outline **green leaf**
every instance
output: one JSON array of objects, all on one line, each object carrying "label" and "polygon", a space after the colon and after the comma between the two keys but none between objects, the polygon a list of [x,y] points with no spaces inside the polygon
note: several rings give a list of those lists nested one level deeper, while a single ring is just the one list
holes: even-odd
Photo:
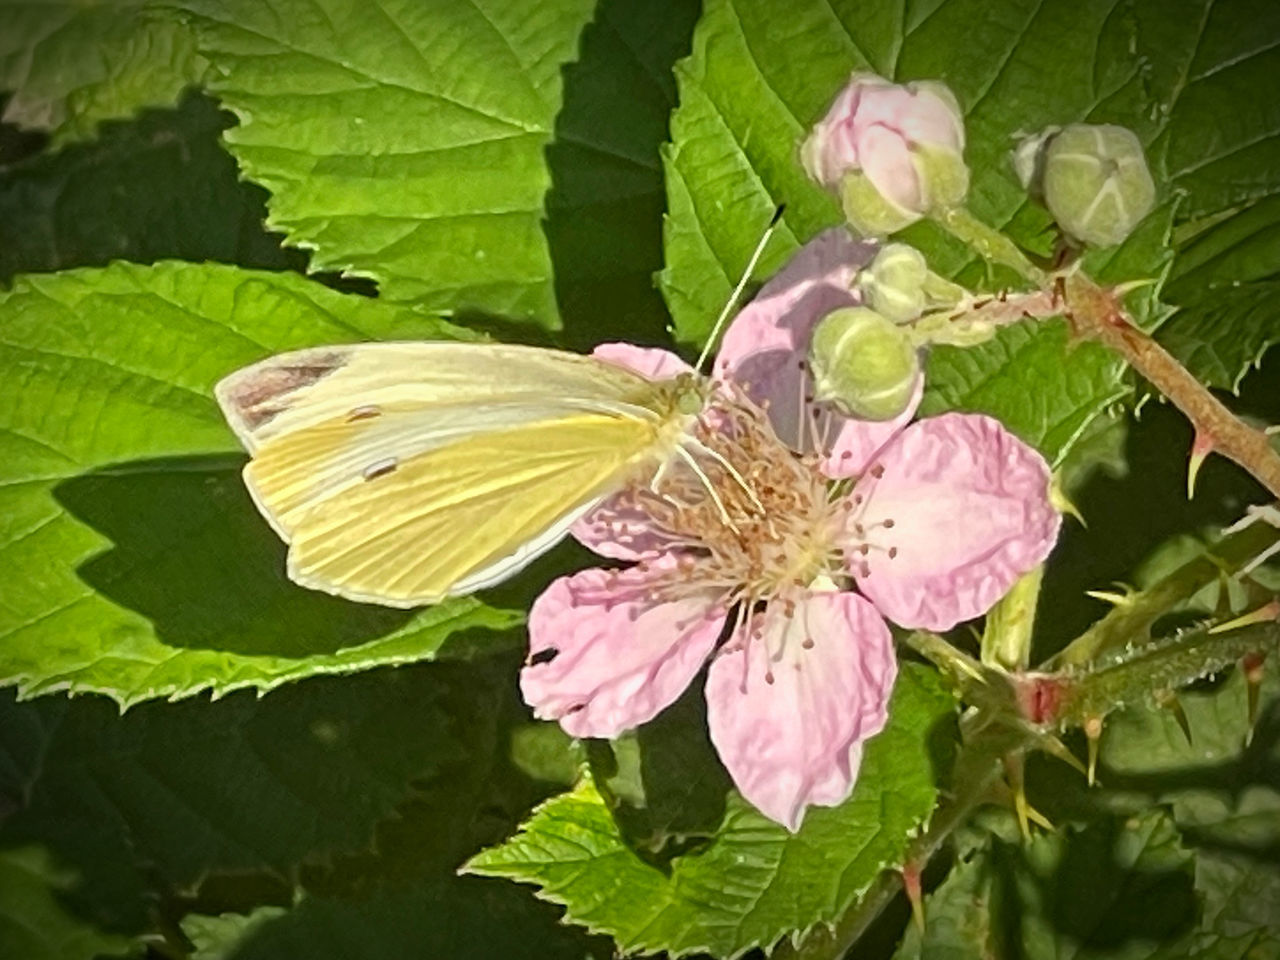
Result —
[{"label": "green leaf", "polygon": [[142,952],[128,939],[117,935],[105,934],[71,914],[58,899],[59,893],[75,886],[75,874],[57,868],[46,850],[36,845],[19,849],[0,850],[0,955],[25,960],[92,960],[99,957],[133,955]]},{"label": "green leaf", "polygon": [[1180,308],[1158,331],[1158,340],[1200,380],[1212,386],[1237,391],[1245,375],[1258,364],[1266,350],[1280,339],[1280,310],[1277,306],[1277,295],[1280,291],[1280,195],[1194,226],[1181,241],[1165,296]]},{"label": "green leaf", "polygon": [[1162,960],[1200,958],[1241,960],[1280,949],[1274,921],[1280,898],[1280,873],[1275,856],[1280,849],[1280,789],[1273,773],[1280,758],[1280,680],[1268,670],[1260,698],[1259,725],[1248,748],[1243,747],[1249,730],[1244,677],[1238,671],[1210,690],[1183,692],[1179,698],[1193,737],[1189,744],[1171,711],[1146,706],[1119,712],[1108,722],[1102,742],[1100,776],[1106,790],[1101,797],[1084,796],[1084,806],[1128,812],[1160,806],[1168,809],[1195,854],[1196,889],[1202,905],[1197,926],[1157,955]]},{"label": "green leaf", "polygon": [[606,943],[557,924],[553,907],[535,902],[513,886],[488,883],[471,878],[460,878],[450,882],[412,885],[351,900],[308,897],[289,911],[266,907],[247,917],[186,917],[182,929],[203,948],[191,960],[382,960],[389,957],[446,957],[464,960],[605,960],[614,955]]},{"label": "green leaf", "polygon": [[181,928],[194,947],[189,960],[231,960],[239,951],[243,944],[261,929],[289,912],[283,907],[268,905],[257,907],[247,914],[227,913],[216,915],[189,914],[182,919]]},{"label": "green leaf", "polygon": [[57,690],[106,692],[124,707],[150,697],[182,697],[207,688],[221,694],[245,686],[264,691],[288,680],[432,658],[451,636],[509,628],[519,617],[466,597],[414,613],[353,604],[295,586],[284,577],[283,546],[254,509],[238,475],[244,459],[210,395],[213,383],[236,368],[283,349],[363,338],[452,336],[452,327],[408,309],[335,293],[303,278],[216,266],[167,263],[149,269],[127,265],[21,279],[0,298],[0,375],[15,388],[0,413],[0,574],[26,588],[8,592],[0,616],[0,684],[17,684],[22,697]]},{"label": "green leaf", "polygon": [[356,6],[306,0],[187,0],[181,6],[192,15],[200,51],[213,65],[207,86],[241,121],[225,138],[246,175],[271,191],[269,226],[285,233],[290,243],[313,250],[312,268],[374,278],[385,296],[460,312],[481,311],[558,326],[551,262],[542,228],[545,195],[551,185],[546,155],[561,97],[561,70],[572,57],[594,4],[583,0],[537,6],[450,0],[423,5],[412,0],[381,0]]},{"label": "green leaf", "polygon": [[425,796],[435,824],[449,826],[422,866],[446,873],[467,851],[458,842],[479,798],[488,790],[487,775],[500,742],[496,717],[507,693],[511,669],[504,657],[503,669],[453,663],[373,672],[358,677],[324,678],[288,687],[264,699],[243,691],[216,702],[148,703],[122,716],[105,698],[49,698],[18,705],[9,693],[0,697],[0,793],[12,811],[0,827],[0,847],[40,842],[83,877],[77,893],[90,913],[111,929],[136,932],[148,924],[147,901],[193,897],[210,875],[289,877],[303,864],[327,863],[339,854],[355,855],[372,847],[376,825],[396,812],[411,794]]},{"label": "green leaf", "polygon": [[[1249,186],[1280,175],[1280,165],[1267,175],[1228,165],[1191,169],[1183,162],[1220,128],[1204,111],[1223,114],[1243,96],[1236,80],[1266,67],[1279,52],[1258,40],[1254,57],[1229,38],[1254,36],[1254,11],[1245,3],[1216,8],[1199,44],[1208,1],[1198,0],[1174,18],[1155,0],[1129,4],[1114,0],[1021,0],[993,5],[980,0],[944,0],[919,7],[883,5],[870,12],[855,0],[812,0],[788,5],[786,30],[780,30],[771,0],[711,0],[695,35],[693,56],[679,65],[680,105],[672,120],[673,143],[665,156],[668,180],[667,266],[661,280],[681,340],[704,338],[776,204],[787,203],[784,223],[757,271],[757,278],[773,272],[798,243],[841,218],[833,200],[805,179],[796,147],[854,70],[875,70],[898,81],[943,77],[956,93],[965,112],[973,212],[1034,250],[1050,252],[1048,213],[1031,202],[1015,179],[1007,156],[1018,134],[1078,120],[1121,123],[1135,128],[1152,152],[1157,173],[1165,171],[1165,201],[1120,251],[1101,251],[1088,259],[1089,268],[1110,281],[1163,278],[1169,266],[1168,233],[1175,207],[1171,185],[1189,192],[1191,209],[1256,195]],[[1096,346],[1064,351],[1064,331],[1053,323],[1012,327],[982,349],[936,349],[931,357],[925,413],[957,408],[992,413],[1055,461],[1061,461],[1091,422],[1129,389],[1121,380],[1122,363]],[[1008,274],[989,275],[966,249],[927,223],[904,233],[943,272],[988,288],[1008,283]],[[1277,109],[1268,101],[1235,114],[1218,147],[1262,159],[1274,148]],[[1149,319],[1159,311],[1149,290],[1134,305]],[[1260,137],[1258,150],[1244,144]]]},{"label": "green leaf", "polygon": [[733,958],[758,945],[767,949],[787,934],[800,935],[817,924],[834,919],[855,902],[881,869],[900,863],[909,838],[929,815],[936,795],[926,736],[953,708],[934,673],[909,665],[899,677],[886,730],[868,744],[855,792],[840,808],[810,810],[801,829],[795,836],[760,815],[735,794],[730,795],[724,820],[709,844],[674,858],[664,870],[629,848],[606,803],[590,779],[539,808],[517,836],[476,856],[464,867],[468,872],[507,877],[539,886],[539,896],[566,906],[565,920],[614,937],[622,951],[667,951],[676,957],[702,951]]},{"label": "green leaf", "polygon": [[1186,306],[1160,328],[1159,341],[1199,380],[1209,386],[1237,391],[1246,374],[1261,364],[1262,357],[1270,347],[1280,342],[1280,282],[1269,281],[1209,292]]},{"label": "green leaf", "polygon": [[105,124],[94,142],[71,145],[55,154],[42,153],[0,171],[0,217],[8,235],[22,241],[0,245],[0,280],[9,281],[15,274],[96,265],[119,259],[146,262],[168,257],[199,261],[211,260],[270,269],[305,266],[305,256],[279,248],[279,239],[261,230],[265,194],[261,189],[239,180],[234,160],[219,146],[220,133],[231,120],[210,99],[191,93],[176,110],[145,110],[133,122]]},{"label": "green leaf", "polygon": [[1,119],[24,128],[50,132],[55,147],[91,137],[101,121],[128,117],[141,108],[174,104],[183,88],[198,81],[205,68],[189,31],[172,17],[148,8],[150,0],[106,0],[88,4],[72,0],[0,0],[0,20],[6,27],[0,35],[0,90],[13,91]]},{"label": "green leaf", "polygon": [[1280,191],[1280,102],[1260,93],[1270,87],[1280,66],[1280,9],[1266,0],[1240,0],[1219,6],[1211,0],[1188,1],[1178,17],[1170,17],[1168,5],[1156,0],[1146,0],[1136,6],[1138,19],[1160,44],[1177,44],[1176,55],[1165,54],[1169,71],[1176,62],[1182,71],[1171,84],[1167,98],[1157,103],[1168,115],[1167,125],[1151,151],[1165,178],[1187,193],[1186,215],[1195,216],[1212,213]]},{"label": "green leaf", "polygon": [[1165,944],[1181,935],[1193,918],[1192,859],[1168,817],[1156,811],[1126,820],[1117,818],[1034,838],[1030,844],[1008,843],[995,837],[954,870],[926,901],[927,926],[923,935],[909,929],[897,958],[957,958],[1015,955],[1030,960],[1150,960]]}]

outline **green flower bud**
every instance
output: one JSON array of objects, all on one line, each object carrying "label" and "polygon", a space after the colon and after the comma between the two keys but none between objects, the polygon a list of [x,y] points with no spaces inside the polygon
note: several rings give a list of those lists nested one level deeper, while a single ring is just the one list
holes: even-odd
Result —
[{"label": "green flower bud", "polygon": [[1155,188],[1140,142],[1132,131],[1119,126],[1072,124],[1046,139],[1039,159],[1040,175],[1038,187],[1046,205],[1065,232],[1082,242],[1098,246],[1114,245],[1124,240],[1152,208],[1155,198]]},{"label": "green flower bud", "polygon": [[859,276],[858,283],[868,306],[895,323],[910,322],[920,317],[926,304],[925,285],[929,271],[923,255],[910,245],[894,243],[883,247],[871,263]]},{"label": "green flower bud", "polygon": [[823,318],[813,331],[809,349],[809,359],[816,399],[831,403],[847,415],[868,420],[889,420],[907,410],[920,369],[918,354],[907,332],[882,315],[867,307],[852,307],[837,310]]}]

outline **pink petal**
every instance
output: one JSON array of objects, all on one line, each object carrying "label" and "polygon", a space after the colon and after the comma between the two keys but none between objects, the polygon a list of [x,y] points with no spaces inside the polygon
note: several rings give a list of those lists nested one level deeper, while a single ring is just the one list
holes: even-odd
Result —
[{"label": "pink petal", "polygon": [[796,832],[809,805],[834,806],[844,801],[852,790],[861,756],[861,743],[881,730],[887,719],[887,702],[897,671],[889,629],[871,605],[855,593],[830,591],[801,593],[790,616],[784,602],[772,602],[763,614],[762,633],[748,643],[740,628],[712,664],[707,681],[708,722],[713,743],[742,795],[767,816]]},{"label": "pink petal", "polygon": [[596,358],[625,368],[654,380],[671,379],[683,373],[692,372],[693,368],[675,353],[661,348],[649,348],[636,346],[625,342],[610,342],[600,344],[594,348],[591,355]]},{"label": "pink petal", "polygon": [[[796,450],[807,450],[813,446],[802,434],[802,410],[810,407],[803,399],[811,379],[799,363],[805,359],[812,329],[828,312],[860,302],[851,287],[857,272],[873,258],[878,246],[854,239],[844,228],[833,228],[820,234],[799,250],[782,270],[766,283],[754,300],[740,312],[726,332],[715,363],[716,376],[738,382],[757,403],[770,402],[770,418],[779,437]],[[847,419],[831,412],[841,422]]]},{"label": "pink petal", "polygon": [[870,421],[839,417],[840,427],[820,465],[822,472],[829,477],[836,478],[860,476],[880,452],[912,419],[920,403],[924,388],[924,377],[922,372],[918,377],[915,389],[907,407],[898,417],[887,421]]},{"label": "pink petal", "polygon": [[1061,518],[1049,501],[1049,467],[1039,453],[1008,432],[997,420],[981,415],[950,413],[913,423],[880,453],[877,465],[854,490],[865,502],[852,516],[864,529],[869,553],[849,552],[851,569],[865,571],[857,585],[887,618],[904,627],[944,630],[988,611],[1019,577],[1046,559],[1055,542]]},{"label": "pink petal", "polygon": [[860,128],[857,137],[858,154],[862,169],[880,194],[897,207],[907,211],[920,211],[923,203],[919,174],[908,141],[901,132],[884,125],[876,124]]},{"label": "pink petal", "polygon": [[[608,498],[577,521],[571,528],[571,535],[586,547],[603,556],[615,559],[638,560],[664,552],[668,546],[665,539],[650,529],[645,514],[628,504],[624,495]],[[692,367],[674,353],[658,348],[642,348],[623,342],[599,344],[592,352],[592,356],[628,369],[654,380],[667,379],[692,371]]]},{"label": "pink petal", "polygon": [[529,616],[530,658],[520,677],[521,693],[538,718],[558,720],[565,731],[576,737],[613,737],[653,718],[681,694],[710,655],[726,618],[716,593],[693,594],[676,602],[655,602],[651,595],[654,572],[671,570],[674,558],[663,562],[616,572],[593,568],[554,581],[534,603]]},{"label": "pink petal", "polygon": [[900,120],[898,129],[913,143],[943,146],[963,151],[964,143],[963,129],[959,116],[952,106],[932,91],[925,89],[914,92],[912,107]]}]

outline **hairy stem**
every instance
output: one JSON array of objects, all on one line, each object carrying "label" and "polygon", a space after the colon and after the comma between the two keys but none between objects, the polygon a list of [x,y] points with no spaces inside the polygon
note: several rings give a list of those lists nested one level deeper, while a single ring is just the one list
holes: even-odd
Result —
[{"label": "hairy stem", "polygon": [[1096,660],[1100,653],[1150,639],[1150,628],[1157,620],[1179,604],[1219,578],[1231,576],[1280,538],[1280,531],[1264,523],[1257,523],[1214,544],[1205,554],[1187,562],[1145,590],[1131,596],[1043,664],[1042,669],[1051,670],[1067,667],[1079,667]]},{"label": "hairy stem", "polygon": [[1077,335],[1097,340],[1121,355],[1136,370],[1163,393],[1193,423],[1198,443],[1231,459],[1257,478],[1275,497],[1280,498],[1280,456],[1272,447],[1266,433],[1241,421],[1156,341],[1132,323],[1113,291],[1104,289],[1082,274],[1077,273],[1065,278],[1063,289],[1068,316]]},{"label": "hairy stem", "polygon": [[935,221],[954,236],[966,243],[987,260],[1010,267],[1039,289],[1047,289],[1050,283],[1049,276],[1032,262],[1014,242],[1004,234],[975,217],[965,207],[953,207],[940,212],[934,215]]},{"label": "hairy stem", "polygon": [[1100,667],[1064,679],[1056,719],[1061,726],[1081,726],[1100,719],[1119,707],[1152,699],[1158,692],[1175,690],[1248,657],[1273,653],[1280,642],[1280,625],[1272,619],[1215,635],[1203,627],[1185,633],[1173,640],[1136,651],[1115,664]]},{"label": "hairy stem", "polygon": [[[1065,312],[1077,336],[1097,340],[1112,349],[1159,390],[1193,423],[1199,448],[1223,454],[1253,475],[1276,497],[1280,499],[1280,458],[1265,433],[1241,421],[1156,341],[1132,323],[1114,290],[1104,289],[1079,271],[1061,279]],[[958,206],[933,215],[936,222],[992,263],[1008,265],[1041,291],[1049,291],[1053,285],[1051,276],[1032,262],[1010,238],[972,215],[967,209]]]}]

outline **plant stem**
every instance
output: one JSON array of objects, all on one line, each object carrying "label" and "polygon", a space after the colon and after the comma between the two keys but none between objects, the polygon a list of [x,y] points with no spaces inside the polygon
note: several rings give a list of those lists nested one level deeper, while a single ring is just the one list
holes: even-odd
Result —
[{"label": "plant stem", "polygon": [[1162,392],[1193,424],[1198,442],[1227,457],[1255,476],[1275,497],[1280,498],[1280,455],[1272,448],[1267,434],[1242,422],[1157,342],[1131,322],[1113,292],[1102,288],[1081,273],[1065,278],[1064,291],[1068,317],[1078,335],[1097,340],[1121,355],[1129,364]]},{"label": "plant stem", "polygon": [[950,233],[966,243],[987,260],[1010,267],[1039,289],[1047,289],[1050,282],[1048,275],[1030,261],[1020,248],[1004,234],[975,217],[965,207],[953,207],[934,214],[935,221]]},{"label": "plant stem", "polygon": [[1041,669],[1048,670],[1082,666],[1096,660],[1100,653],[1149,639],[1151,626],[1162,616],[1207,585],[1222,577],[1232,575],[1280,538],[1280,531],[1260,522],[1250,526],[1212,546],[1205,554],[1187,562],[1147,589],[1131,596],[1047,661]]},{"label": "plant stem", "polygon": [[[773,955],[773,960],[840,960],[902,889],[902,874],[895,870],[884,870],[855,904],[828,929],[815,929],[798,948],[784,941]],[[954,830],[965,822],[974,809],[988,800],[990,791],[1001,775],[1001,766],[996,758],[989,758],[982,774],[969,781],[964,791],[939,805],[927,830],[910,845],[904,862],[923,865],[937,853]]]},{"label": "plant stem", "polygon": [[[1190,420],[1196,432],[1197,447],[1223,454],[1257,478],[1276,498],[1280,498],[1280,455],[1273,448],[1267,435],[1240,420],[1156,341],[1131,322],[1115,291],[1103,288],[1079,271],[1060,279],[1065,311],[1077,336],[1097,340],[1112,349],[1159,390]],[[1030,261],[1010,238],[972,215],[965,207],[955,207],[934,214],[935,221],[991,262],[1007,265],[1043,292],[1051,290],[1052,277]]]},{"label": "plant stem", "polygon": [[1280,642],[1280,625],[1273,619],[1215,635],[1203,627],[1190,631],[1171,641],[1140,650],[1117,663],[1065,678],[1062,688],[1063,694],[1055,719],[1061,726],[1084,726],[1092,720],[1096,722],[1117,708],[1149,700],[1160,691],[1173,691],[1248,657],[1273,653]]}]

